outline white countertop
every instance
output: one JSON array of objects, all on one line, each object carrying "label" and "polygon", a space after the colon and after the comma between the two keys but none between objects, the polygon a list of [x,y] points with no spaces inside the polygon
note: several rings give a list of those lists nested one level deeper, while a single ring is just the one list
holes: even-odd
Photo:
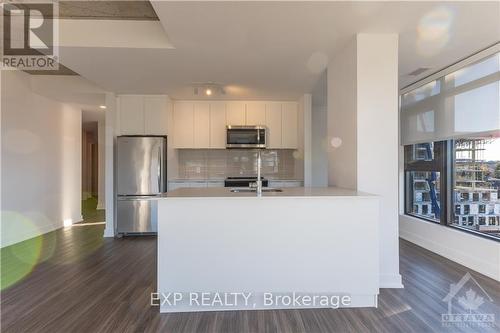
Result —
[{"label": "white countertop", "polygon": [[[340,197],[365,197],[376,198],[375,195],[370,194],[354,190],[335,187],[320,188],[310,187],[297,187],[293,188],[283,188],[281,192],[263,192],[262,197]],[[242,192],[236,193],[230,192],[231,188],[225,188],[222,187],[218,188],[181,188],[168,192],[162,196],[165,198],[188,198],[227,197],[256,197],[255,192]]]},{"label": "white countertop", "polygon": [[[176,178],[174,179],[170,179],[167,181],[172,182],[220,182],[225,180],[227,178]],[[285,182],[303,182],[303,180],[301,179],[289,178],[273,178],[265,177],[268,181]]]}]

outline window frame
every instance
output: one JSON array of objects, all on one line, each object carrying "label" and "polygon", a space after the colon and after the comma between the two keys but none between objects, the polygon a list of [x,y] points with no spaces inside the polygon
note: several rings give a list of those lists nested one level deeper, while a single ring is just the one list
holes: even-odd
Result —
[{"label": "window frame", "polygon": [[[500,242],[500,238],[489,234],[453,224],[455,213],[455,205],[453,196],[455,177],[455,140],[434,141],[434,159],[431,161],[409,161],[414,144],[404,146],[404,166],[403,170],[404,178],[404,214],[425,221],[445,226],[463,232],[481,237],[498,242]],[[413,202],[411,193],[413,189],[409,182],[409,171],[426,172],[440,172],[440,196],[439,200],[440,208],[440,216],[439,221],[431,219],[412,213]]]}]

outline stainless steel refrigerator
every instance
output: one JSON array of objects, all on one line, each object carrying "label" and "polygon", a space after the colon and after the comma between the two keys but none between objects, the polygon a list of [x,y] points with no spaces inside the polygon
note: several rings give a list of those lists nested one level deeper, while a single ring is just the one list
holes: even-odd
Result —
[{"label": "stainless steel refrigerator", "polygon": [[157,197],[167,191],[166,162],[167,138],[158,136],[119,136],[117,140],[117,157],[115,167],[117,186],[117,209],[116,230],[117,234],[157,233]]}]

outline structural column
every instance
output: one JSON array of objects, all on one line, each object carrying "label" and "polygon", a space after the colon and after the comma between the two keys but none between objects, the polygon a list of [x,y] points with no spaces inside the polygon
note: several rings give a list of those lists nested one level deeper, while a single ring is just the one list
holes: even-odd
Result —
[{"label": "structural column", "polygon": [[381,197],[379,234],[380,242],[380,287],[401,287],[401,277],[399,273],[398,224],[398,34],[358,34],[328,65],[328,136],[330,140],[328,173],[330,186],[339,186],[375,194]]}]

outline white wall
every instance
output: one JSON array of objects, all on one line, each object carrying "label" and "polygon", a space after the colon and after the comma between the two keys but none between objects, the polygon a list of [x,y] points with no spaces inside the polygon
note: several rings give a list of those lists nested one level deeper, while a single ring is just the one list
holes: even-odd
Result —
[{"label": "white wall", "polygon": [[[356,139],[357,127],[356,119],[357,103],[357,46],[355,38],[337,55],[328,66],[327,75],[327,100],[328,108],[327,121],[329,153],[328,156],[328,184],[353,189],[357,188],[357,180],[356,176],[357,164],[357,143]],[[341,139],[341,145],[334,148],[329,145],[332,139]]]},{"label": "white wall", "polygon": [[328,144],[327,117],[327,70],[322,75],[313,89],[312,94],[311,127],[311,186],[316,187],[324,187],[328,186],[328,154],[327,150]]},{"label": "white wall", "polygon": [[63,219],[71,219],[76,222],[81,220],[81,109],[32,93],[30,75],[19,71],[3,71],[2,75],[1,150],[1,170],[2,214],[1,235],[2,247],[48,232],[63,226]]},{"label": "white wall", "polygon": [[115,195],[116,185],[116,178],[114,172],[114,163],[115,153],[114,149],[116,140],[117,127],[116,96],[112,93],[106,93],[105,103],[106,105],[105,120],[105,141],[104,145],[105,157],[105,195],[106,199],[105,208],[105,223],[104,237],[114,237],[115,234],[114,229],[114,219],[116,215]]},{"label": "white wall", "polygon": [[168,133],[167,142],[167,179],[169,180],[177,178],[178,174],[178,150],[174,149],[173,140],[174,127],[173,120],[173,102],[171,98],[167,95],[167,135]]},{"label": "white wall", "polygon": [[298,118],[297,127],[298,144],[297,148],[299,163],[295,163],[295,174],[299,178],[304,178],[304,186],[311,186],[311,143],[311,123],[312,101],[311,94],[303,94],[298,101]]},{"label": "white wall", "polygon": [[380,221],[380,287],[401,287],[401,277],[399,273],[398,216],[398,64],[398,36],[394,34],[358,34],[332,61],[328,67],[328,130],[329,138],[341,138],[342,144],[338,147],[332,147],[329,156],[329,184],[344,187],[357,189],[361,191],[376,194],[381,198]]},{"label": "white wall", "polygon": [[105,195],[105,119],[100,119],[98,122],[98,198],[97,209],[105,209],[106,200]]}]

